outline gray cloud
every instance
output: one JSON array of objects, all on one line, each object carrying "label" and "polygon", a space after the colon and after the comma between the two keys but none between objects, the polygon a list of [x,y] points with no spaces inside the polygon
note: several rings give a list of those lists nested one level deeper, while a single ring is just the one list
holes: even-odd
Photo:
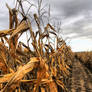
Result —
[{"label": "gray cloud", "polygon": [[[88,11],[92,10],[92,0],[51,0],[51,4],[54,9],[53,8],[53,12],[55,8],[56,13],[58,10],[59,14],[60,12],[62,16],[68,17],[78,15],[83,13],[87,13]],[[57,10],[57,11],[56,12],[56,10]]]},{"label": "gray cloud", "polygon": [[74,34],[75,32],[76,35],[72,38],[74,38],[78,37],[76,38],[81,37],[86,37],[90,38],[90,37],[92,34],[92,26],[91,28],[92,24],[92,18],[86,19],[84,16],[84,18],[78,21],[73,23],[73,24],[68,25],[63,28],[64,35],[67,35],[71,33]]}]

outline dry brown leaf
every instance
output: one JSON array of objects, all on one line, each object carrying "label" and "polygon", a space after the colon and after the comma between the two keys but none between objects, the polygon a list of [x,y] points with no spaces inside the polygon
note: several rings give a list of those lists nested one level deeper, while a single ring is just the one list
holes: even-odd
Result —
[{"label": "dry brown leaf", "polygon": [[56,86],[55,82],[51,82],[47,85],[49,85],[50,92],[58,92],[57,85]]},{"label": "dry brown leaf", "polygon": [[26,22],[27,21],[22,21],[13,32],[10,38],[14,37],[16,35],[21,32],[25,31],[29,28]]},{"label": "dry brown leaf", "polygon": [[2,88],[3,91],[6,90],[7,87],[14,83],[16,83],[20,81],[24,76],[26,74],[31,71],[33,71],[31,70],[37,67],[36,63],[40,62],[39,61],[39,59],[35,57],[31,58],[31,62],[30,60],[26,65],[22,66],[20,66],[16,72],[12,74],[5,75],[4,77],[0,78],[0,83],[5,82],[9,81],[8,82],[7,84],[4,88],[3,90]]},{"label": "dry brown leaf", "polygon": [[0,37],[4,37],[4,36],[12,34],[12,32],[15,30],[13,29],[7,29],[9,30],[4,30],[0,31]]}]

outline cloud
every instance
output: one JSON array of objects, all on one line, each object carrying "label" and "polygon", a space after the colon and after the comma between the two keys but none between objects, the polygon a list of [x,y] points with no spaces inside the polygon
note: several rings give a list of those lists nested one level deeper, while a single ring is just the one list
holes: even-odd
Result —
[{"label": "cloud", "polygon": [[[55,8],[53,10],[55,10],[56,12],[58,11],[62,16],[65,16],[65,17],[75,16],[83,13],[87,13],[87,12],[92,10],[92,0],[85,0],[85,1],[84,0],[52,0],[50,1],[52,8]],[[57,10],[57,11],[56,10]]]},{"label": "cloud", "polygon": [[[88,36],[92,34],[91,28],[92,29],[91,25],[92,27],[92,18],[91,17],[89,18],[85,18],[85,16],[83,17],[79,15],[79,18],[77,15],[77,18],[71,18],[75,20],[69,20],[71,21],[67,20],[65,21],[64,25],[61,27],[63,27],[63,31],[65,35],[68,34],[72,33],[76,33],[76,36],[78,37],[82,36],[80,37],[84,36],[82,37],[86,36],[84,37],[90,37]],[[69,21],[68,24],[66,21]]]}]

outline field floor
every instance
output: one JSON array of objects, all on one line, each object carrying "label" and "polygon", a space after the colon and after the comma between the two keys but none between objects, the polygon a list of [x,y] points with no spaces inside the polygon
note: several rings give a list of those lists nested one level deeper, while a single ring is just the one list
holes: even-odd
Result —
[{"label": "field floor", "polygon": [[80,61],[76,60],[73,62],[73,64],[72,71],[70,81],[70,87],[69,85],[70,89],[69,87],[70,91],[71,92],[92,92],[92,74]]}]

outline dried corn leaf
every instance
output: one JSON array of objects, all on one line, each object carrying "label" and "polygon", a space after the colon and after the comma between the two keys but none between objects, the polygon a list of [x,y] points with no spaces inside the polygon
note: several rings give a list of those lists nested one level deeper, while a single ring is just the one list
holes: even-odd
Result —
[{"label": "dried corn leaf", "polygon": [[3,91],[7,89],[6,88],[10,86],[11,84],[16,83],[21,80],[24,76],[26,74],[38,66],[35,64],[38,63],[39,59],[35,57],[34,57],[32,58],[31,59],[26,65],[22,66],[20,66],[16,72],[12,74],[5,75],[5,77],[0,78],[0,83],[5,82],[7,82],[8,80],[8,82],[4,89],[3,90]]},{"label": "dried corn leaf", "polygon": [[27,21],[22,21],[18,26],[13,32],[10,38],[11,38],[18,34],[18,33],[26,31],[29,27],[28,26],[26,22]]},{"label": "dried corn leaf", "polygon": [[51,82],[47,85],[49,85],[50,92],[58,92],[57,86],[55,82]]},{"label": "dried corn leaf", "polygon": [[14,30],[15,29],[11,29],[7,30],[4,30],[0,31],[0,37],[4,37],[4,36],[12,34],[12,33]]}]

